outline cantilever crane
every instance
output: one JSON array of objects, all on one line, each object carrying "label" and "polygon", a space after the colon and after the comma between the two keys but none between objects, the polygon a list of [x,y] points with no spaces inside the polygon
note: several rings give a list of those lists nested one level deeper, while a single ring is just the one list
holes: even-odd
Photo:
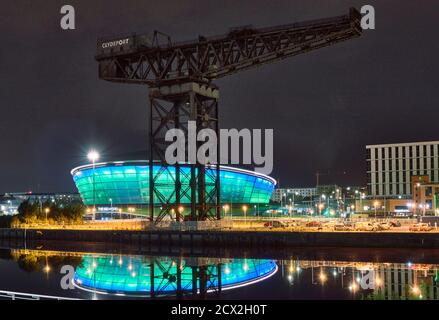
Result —
[{"label": "cantilever crane", "polygon": [[[211,128],[218,134],[218,105],[219,91],[212,81],[235,73],[328,46],[360,36],[362,32],[360,24],[361,14],[352,7],[348,15],[259,29],[248,26],[230,29],[229,33],[221,36],[207,37],[200,36],[197,40],[172,44],[170,40],[163,44],[159,43],[159,33],[155,33],[153,38],[141,35],[135,35],[114,39],[99,39],[96,59],[99,64],[99,78],[109,81],[125,83],[144,84],[149,87],[150,111],[149,138],[149,209],[151,221],[160,222],[166,215],[180,222],[183,205],[190,205],[190,220],[220,219],[220,199],[219,164],[206,166],[199,163],[176,163],[175,169],[167,165],[165,159],[165,151],[168,144],[164,139],[167,129],[179,128],[187,132],[187,121],[196,121],[197,131],[206,128]],[[160,212],[154,215],[154,208]],[[217,155],[220,155],[218,142]],[[169,191],[166,195],[163,190]]]}]

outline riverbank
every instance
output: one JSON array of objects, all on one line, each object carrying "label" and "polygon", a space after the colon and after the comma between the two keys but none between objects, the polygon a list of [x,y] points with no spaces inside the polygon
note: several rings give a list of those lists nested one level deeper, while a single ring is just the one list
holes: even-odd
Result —
[{"label": "riverbank", "polygon": [[321,231],[313,232],[271,231],[187,231],[187,232],[164,230],[137,231],[101,230],[35,229],[0,229],[0,239],[25,239],[29,241],[41,241],[48,240],[73,242],[122,243],[127,244],[180,246],[199,247],[227,247],[236,246],[240,248],[271,247],[351,247],[366,248],[439,248],[439,234],[435,232],[431,233],[425,232],[410,233],[406,232],[325,232]]}]

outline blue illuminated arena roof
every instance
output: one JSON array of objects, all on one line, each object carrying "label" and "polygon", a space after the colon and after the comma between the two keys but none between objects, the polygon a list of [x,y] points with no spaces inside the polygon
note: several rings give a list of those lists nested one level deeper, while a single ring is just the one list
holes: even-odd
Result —
[{"label": "blue illuminated arena roof", "polygon": [[[132,205],[149,203],[149,166],[148,161],[121,161],[113,162],[96,163],[94,169],[92,164],[75,168],[71,172],[74,181],[85,204],[110,205]],[[230,167],[220,166],[220,178],[221,190],[220,197],[222,203],[268,203],[276,183],[274,178],[255,172]],[[169,165],[167,174],[161,174],[157,184],[165,196],[172,196],[175,186],[174,179],[175,167]],[[184,175],[181,181],[182,185],[189,185],[189,175]],[[182,196],[181,203],[190,203],[190,198]],[[158,166],[154,165],[154,172],[159,170]],[[181,170],[189,170],[188,167]]]}]

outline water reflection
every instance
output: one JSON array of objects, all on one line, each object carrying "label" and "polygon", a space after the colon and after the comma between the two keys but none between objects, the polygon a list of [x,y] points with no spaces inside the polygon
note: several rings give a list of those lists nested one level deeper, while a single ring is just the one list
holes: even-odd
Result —
[{"label": "water reflection", "polygon": [[292,286],[296,285],[307,273],[311,285],[323,287],[329,287],[332,292],[337,291],[343,295],[342,291],[350,293],[344,298],[359,299],[382,300],[400,300],[422,299],[435,300],[439,299],[438,285],[439,275],[438,271],[439,265],[427,264],[415,264],[410,262],[404,263],[378,263],[335,261],[283,260],[282,267],[285,272],[288,283]]},{"label": "water reflection", "polygon": [[[184,298],[221,299],[372,299],[380,300],[401,299],[435,300],[439,299],[438,285],[439,275],[439,264],[401,263],[374,263],[370,262],[309,260],[293,258],[286,260],[231,258],[105,254],[35,250],[0,250],[0,290],[83,298],[120,298],[124,297],[177,299]],[[61,290],[60,283],[62,276],[59,271],[63,265],[70,265],[74,267],[74,290]]]},{"label": "water reflection", "polygon": [[266,279],[274,274],[278,268],[275,260],[255,259],[190,258],[160,257],[121,256],[87,255],[83,257],[81,266],[76,269],[74,280],[77,287],[86,290],[107,294],[147,296],[156,297],[171,295],[181,295],[185,294],[202,295],[209,293],[219,293],[223,291],[249,285]]}]

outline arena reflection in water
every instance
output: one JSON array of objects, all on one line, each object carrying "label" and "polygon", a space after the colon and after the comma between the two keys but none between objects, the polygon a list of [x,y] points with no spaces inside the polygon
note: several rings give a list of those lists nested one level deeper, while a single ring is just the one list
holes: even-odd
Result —
[{"label": "arena reflection in water", "polygon": [[78,288],[103,294],[127,295],[157,297],[166,296],[177,296],[189,294],[202,296],[209,293],[214,294],[222,291],[249,285],[266,279],[273,275],[278,269],[275,260],[259,259],[190,258],[141,256],[103,255],[87,255],[83,257],[82,264],[76,268],[74,282]]}]

